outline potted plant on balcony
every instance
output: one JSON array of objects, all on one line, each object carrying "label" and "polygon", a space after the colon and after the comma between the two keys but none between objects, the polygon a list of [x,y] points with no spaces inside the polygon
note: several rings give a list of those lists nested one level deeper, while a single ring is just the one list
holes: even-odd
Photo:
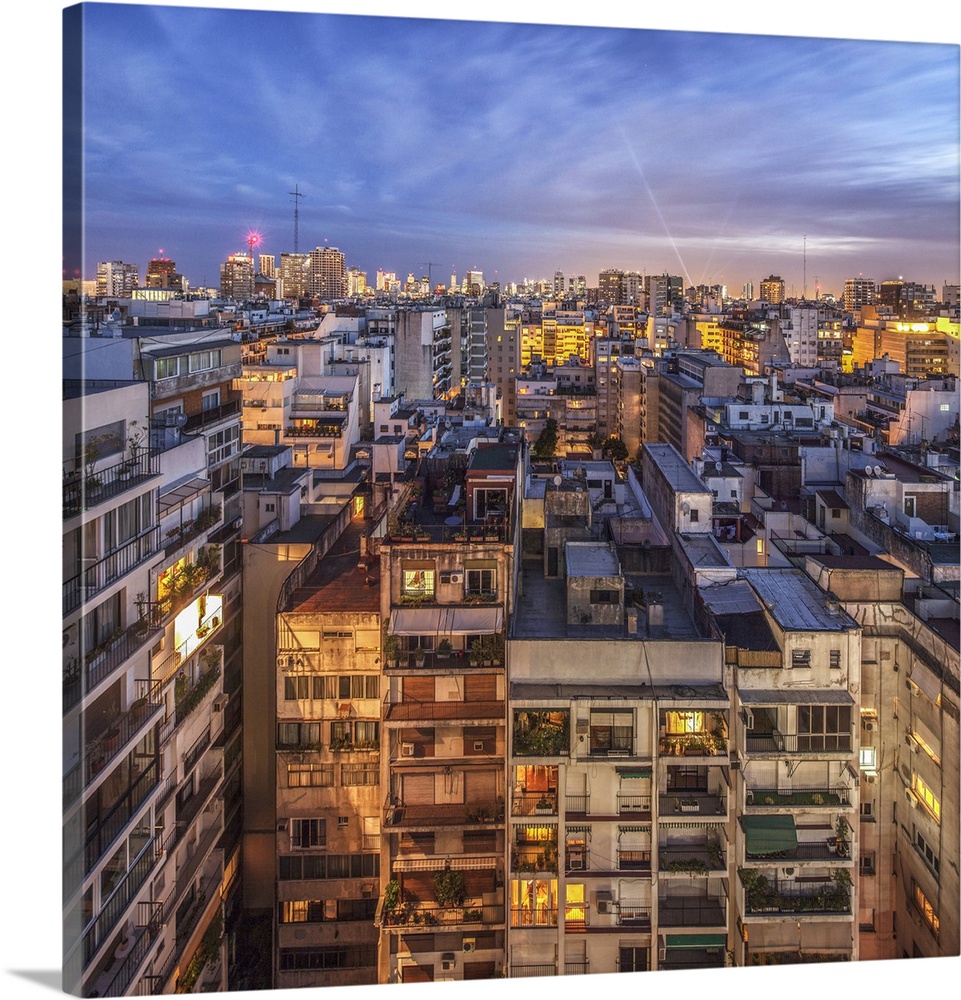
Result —
[{"label": "potted plant on balcony", "polygon": [[443,907],[454,907],[462,905],[465,895],[464,878],[462,872],[447,869],[434,874],[434,880],[435,892],[438,903]]},{"label": "potted plant on balcony", "polygon": [[103,447],[110,435],[102,434],[91,438],[84,444],[82,459],[84,471],[84,487],[86,494],[90,497],[94,497],[100,494],[104,484],[102,476],[95,472],[96,464],[101,455]]},{"label": "potted plant on balcony", "polygon": [[835,842],[836,852],[839,857],[848,857],[848,843],[847,838],[849,831],[849,826],[844,817],[839,815],[836,823],[835,832],[836,833]]},{"label": "potted plant on balcony", "polygon": [[546,795],[541,795],[535,806],[535,814],[551,814],[553,810],[552,804]]},{"label": "potted plant on balcony", "polygon": [[448,639],[445,638],[440,640],[437,647],[437,656],[441,659],[446,659],[450,657],[452,650],[452,645]]},{"label": "potted plant on balcony", "polygon": [[400,644],[399,639],[396,635],[385,631],[382,640],[382,650],[385,662],[395,666],[397,665],[400,652]]}]

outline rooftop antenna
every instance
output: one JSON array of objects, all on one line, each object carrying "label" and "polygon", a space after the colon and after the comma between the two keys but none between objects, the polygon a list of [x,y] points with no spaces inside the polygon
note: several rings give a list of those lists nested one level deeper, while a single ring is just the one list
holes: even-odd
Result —
[{"label": "rooftop antenna", "polygon": [[438,262],[419,262],[418,266],[428,268],[428,283],[432,288],[431,273],[431,269],[433,265]]},{"label": "rooftop antenna", "polygon": [[305,195],[299,192],[299,185],[295,184],[295,192],[288,192],[295,198],[294,221],[294,254],[298,253],[299,249],[299,199],[304,197]]},{"label": "rooftop antenna", "polygon": [[803,276],[802,299],[806,299],[806,234],[803,238]]}]

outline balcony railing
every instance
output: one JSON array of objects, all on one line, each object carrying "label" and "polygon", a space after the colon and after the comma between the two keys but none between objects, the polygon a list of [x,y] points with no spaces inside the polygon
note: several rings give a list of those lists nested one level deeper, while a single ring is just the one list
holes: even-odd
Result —
[{"label": "balcony railing", "polygon": [[518,816],[547,815],[557,815],[557,792],[515,792],[511,801],[511,815]]},{"label": "balcony railing", "polygon": [[474,925],[496,925],[504,922],[504,906],[499,904],[476,906],[461,905],[457,906],[442,906],[436,903],[406,903],[394,910],[382,912],[382,926],[389,927],[412,926],[439,927],[458,927]]},{"label": "balcony railing", "polygon": [[403,827],[459,826],[484,825],[502,822],[504,817],[504,803],[499,800],[492,802],[482,802],[458,804],[409,805],[390,803],[385,808],[384,826]]},{"label": "balcony railing", "polygon": [[672,815],[696,814],[711,817],[723,817],[726,813],[726,800],[723,795],[697,791],[688,791],[678,790],[665,795],[659,796],[659,811],[661,819],[665,819]]},{"label": "balcony railing", "polygon": [[581,960],[565,960],[564,975],[586,975],[590,973],[590,966],[589,959],[585,959]]},{"label": "balcony railing", "polygon": [[558,917],[558,911],[556,907],[546,907],[530,908],[512,907],[510,914],[510,927],[515,928],[540,928],[557,927]]},{"label": "balcony railing", "polygon": [[700,896],[679,896],[660,897],[658,905],[658,922],[661,927],[720,927],[726,925],[726,905],[723,899]]},{"label": "balcony railing", "polygon": [[590,795],[566,795],[566,809],[567,813],[588,814],[590,803]]},{"label": "balcony railing", "polygon": [[676,873],[693,875],[722,871],[726,868],[726,852],[720,846],[706,843],[701,845],[679,845],[671,847],[661,847],[658,852],[659,868],[662,874],[672,874]]},{"label": "balcony railing", "polygon": [[511,849],[511,872],[550,872],[556,874],[558,859],[556,844],[537,849]]},{"label": "balcony railing", "polygon": [[800,890],[792,887],[772,888],[760,894],[745,891],[745,912],[756,916],[769,915],[814,913],[825,914],[850,914],[851,910],[850,890],[839,887],[833,883],[823,883],[822,888]]},{"label": "balcony railing", "polygon": [[110,585],[156,554],[159,549],[159,529],[155,525],[123,545],[64,583],[62,587],[62,614],[67,615]]},{"label": "balcony railing", "polygon": [[512,965],[509,971],[509,978],[522,978],[546,976],[557,976],[557,966],[553,963],[548,964],[542,964]]},{"label": "balcony railing", "polygon": [[799,787],[790,789],[746,788],[746,806],[750,808],[793,806],[803,806],[809,808],[828,808],[851,804],[850,788],[843,786],[817,787]]},{"label": "balcony railing", "polygon": [[651,850],[618,850],[617,855],[617,864],[618,870],[625,871],[651,872]]},{"label": "balcony railing", "polygon": [[771,753],[832,753],[837,752],[847,754],[852,753],[852,737],[850,732],[831,734],[785,734],[773,729],[771,733],[759,733],[755,731],[746,738],[746,749],[748,753],[766,754]]},{"label": "balcony railing", "polygon": [[707,732],[664,735],[659,742],[659,753],[664,756],[722,756],[727,754],[727,738]]},{"label": "balcony railing", "polygon": [[451,700],[440,702],[416,701],[404,701],[387,704],[385,718],[386,722],[407,721],[443,721],[489,719],[502,720],[505,715],[505,701],[469,701]]},{"label": "balcony railing", "polygon": [[203,410],[188,417],[183,428],[184,434],[189,434],[239,415],[241,411],[241,400],[234,400],[223,403],[219,406]]},{"label": "balcony railing", "polygon": [[617,925],[631,927],[644,931],[651,931],[651,907],[634,905],[621,903],[617,908],[616,921]]},{"label": "balcony railing", "polygon": [[651,795],[627,794],[618,794],[617,799],[618,811],[619,815],[626,815],[651,814]]},{"label": "balcony railing", "polygon": [[585,930],[590,924],[590,908],[588,904],[584,903],[567,903],[565,906],[565,931],[574,931]]},{"label": "balcony railing", "polygon": [[139,485],[148,478],[159,473],[159,457],[157,453],[144,453],[133,459],[128,459],[88,476],[81,470],[64,472],[62,488],[63,517],[68,518],[90,509]]}]

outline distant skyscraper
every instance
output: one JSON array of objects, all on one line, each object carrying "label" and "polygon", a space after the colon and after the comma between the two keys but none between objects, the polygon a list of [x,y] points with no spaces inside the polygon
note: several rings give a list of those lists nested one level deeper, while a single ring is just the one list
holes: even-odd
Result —
[{"label": "distant skyscraper", "polygon": [[98,262],[97,269],[96,292],[97,296],[130,297],[133,289],[139,287],[139,272],[137,266],[133,264],[127,264],[121,261],[109,261],[107,262]]},{"label": "distant skyscraper", "polygon": [[291,299],[300,298],[308,294],[308,283],[310,259],[308,254],[294,253],[281,253],[280,258],[280,275],[282,286],[282,294],[285,299]]},{"label": "distant skyscraper", "polygon": [[145,280],[145,287],[150,288],[184,290],[184,284],[183,277],[177,273],[175,261],[168,258],[157,257],[148,262]]},{"label": "distant skyscraper", "polygon": [[553,289],[554,295],[560,297],[564,295],[565,279],[563,272],[559,270],[554,272]]},{"label": "distant skyscraper", "polygon": [[785,284],[782,278],[778,275],[771,274],[760,282],[760,299],[771,304],[779,304],[784,301],[785,295]]},{"label": "distant skyscraper", "polygon": [[484,289],[484,281],[482,271],[476,270],[468,270],[465,277],[465,293],[471,295],[478,296],[482,294]]},{"label": "distant skyscraper", "polygon": [[260,274],[265,277],[270,278],[275,277],[275,256],[271,254],[260,254],[258,269]]},{"label": "distant skyscraper", "polygon": [[309,286],[308,291],[311,296],[323,299],[337,299],[346,297],[346,270],[344,254],[336,247],[318,247],[310,252]]},{"label": "distant skyscraper", "polygon": [[866,304],[873,304],[876,299],[876,287],[873,279],[864,279],[860,277],[855,279],[846,279],[844,286],[844,307],[846,311],[852,311]]},{"label": "distant skyscraper", "polygon": [[753,282],[745,282],[742,288],[741,294],[743,299],[750,301],[754,299],[754,287]]},{"label": "distant skyscraper", "polygon": [[241,301],[252,299],[254,295],[254,270],[252,257],[242,253],[237,253],[228,256],[227,261],[220,266],[220,291],[221,297]]}]

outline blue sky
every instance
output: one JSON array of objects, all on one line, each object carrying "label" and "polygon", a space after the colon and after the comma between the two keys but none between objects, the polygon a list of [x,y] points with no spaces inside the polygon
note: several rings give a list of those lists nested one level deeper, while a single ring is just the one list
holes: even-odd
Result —
[{"label": "blue sky", "polygon": [[220,262],[244,247],[249,229],[263,233],[263,253],[294,250],[293,189],[300,189],[299,247],[339,246],[350,264],[367,271],[430,272],[436,281],[478,266],[488,281],[584,272],[592,285],[604,266],[681,274],[692,283],[726,283],[731,289],[779,272],[795,293],[839,290],[845,276],[906,277],[935,284],[958,279],[959,193],[958,47],[930,44],[208,9],[92,4],[87,7],[85,51],[86,250],[83,271],[89,278],[100,259],[123,259],[141,266],[162,247],[194,285],[217,282]]}]

